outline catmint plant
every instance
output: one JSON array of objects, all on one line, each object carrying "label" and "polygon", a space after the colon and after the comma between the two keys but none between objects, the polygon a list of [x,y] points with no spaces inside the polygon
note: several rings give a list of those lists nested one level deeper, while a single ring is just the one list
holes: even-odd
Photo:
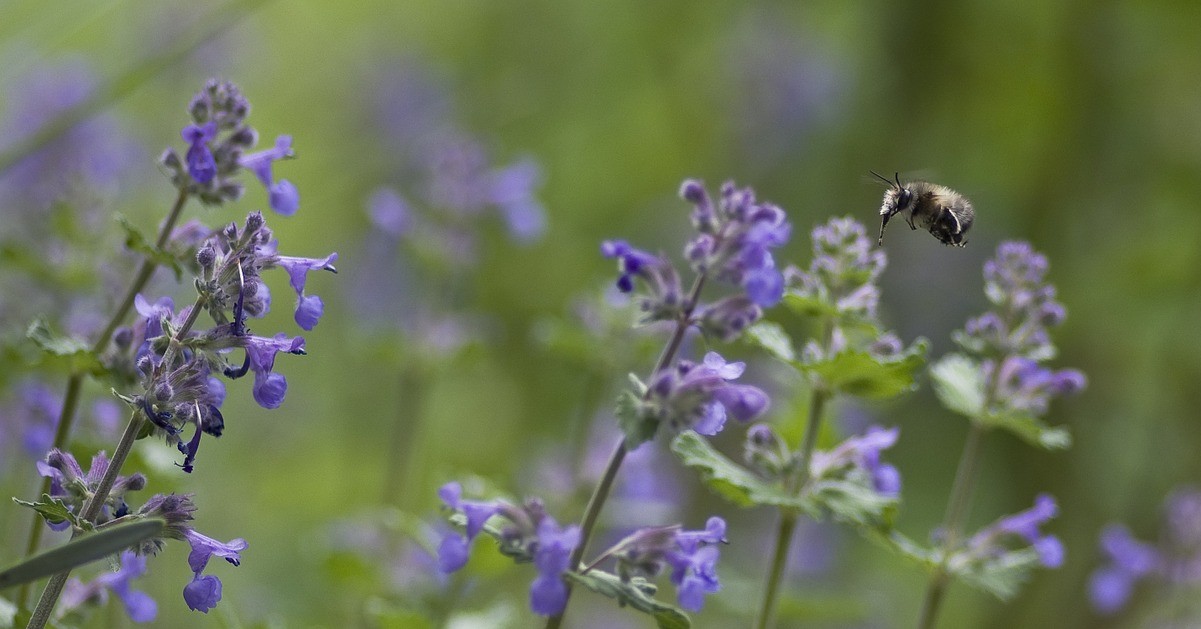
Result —
[{"label": "catmint plant", "polygon": [[1124,524],[1111,523],[1101,531],[1099,543],[1104,563],[1094,571],[1089,581],[1089,598],[1094,609],[1104,615],[1114,615],[1127,608],[1139,586],[1151,592],[1152,596],[1169,602],[1161,608],[1172,611],[1154,615],[1150,626],[1175,626],[1195,624],[1201,616],[1195,595],[1201,582],[1201,492],[1193,487],[1182,487],[1171,492],[1165,500],[1162,531],[1158,539],[1151,542],[1140,541]]},{"label": "catmint plant", "polygon": [[1057,354],[1049,332],[1064,322],[1066,310],[1056,299],[1055,287],[1045,281],[1049,261],[1025,242],[1003,242],[984,266],[985,295],[994,309],[970,320],[953,338],[964,352],[947,355],[930,369],[937,395],[946,407],[969,418],[970,428],[953,484],[944,524],[936,534],[935,549],[910,553],[932,569],[919,626],[925,628],[934,627],[947,586],[956,576],[1003,599],[1013,595],[1024,576],[1035,566],[1058,568],[1064,561],[1064,550],[1057,537],[1042,533],[1040,528],[1057,515],[1058,507],[1051,495],[1039,495],[1031,509],[1004,518],[970,536],[963,534],[983,434],[994,427],[1009,430],[1033,445],[1047,449],[1064,449],[1071,444],[1066,429],[1046,425],[1042,420],[1053,399],[1081,391],[1086,383],[1083,373],[1072,369],[1053,370],[1044,364]]},{"label": "catmint plant", "polygon": [[[227,392],[221,378],[234,380],[253,373],[252,397],[264,408],[275,409],[283,403],[288,382],[275,366],[278,353],[304,355],[305,339],[281,332],[269,337],[252,333],[249,322],[268,313],[273,301],[261,274],[279,268],[297,295],[293,318],[300,329],[313,330],[324,311],[324,302],[308,290],[309,272],[334,269],[335,253],[317,259],[283,255],[261,212],[251,212],[244,219],[213,230],[196,221],[176,226],[185,202],[194,196],[210,206],[238,199],[242,191],[238,173],[247,169],[267,187],[271,207],[280,214],[293,214],[299,205],[295,186],[272,175],[272,162],[291,156],[291,138],[280,137],[272,150],[247,154],[257,141],[256,131],[245,123],[250,106],[234,84],[211,80],[188,106],[192,121],[180,133],[187,147],[183,158],[169,148],[160,161],[177,190],[177,198],[153,245],[127,224],[127,244],[146,258],[116,312],[95,344],[55,337],[43,326],[31,328],[31,337],[49,353],[69,356],[80,368],[70,378],[52,449],[38,468],[46,480],[41,501],[20,503],[30,507],[54,529],[72,528],[73,547],[84,553],[90,540],[109,539],[91,531],[133,531],[137,521],[161,524],[154,532],[142,536],[131,548],[139,558],[158,551],[166,538],[189,542],[192,549],[188,560],[195,577],[182,590],[188,608],[207,613],[223,596],[219,577],[204,572],[213,556],[237,566],[247,542],[238,539],[225,543],[199,533],[190,524],[196,509],[190,495],[158,494],[135,510],[125,502],[126,493],[146,486],[143,474],[119,475],[136,440],[153,435],[180,451],[179,469],[187,474],[195,470],[202,436],[221,437],[227,426],[221,408]],[[98,453],[87,475],[65,450],[83,378],[88,372],[102,376],[131,413],[112,458]],[[177,308],[170,297],[150,299],[141,292],[159,265],[192,272],[196,296],[193,304]],[[129,577],[144,570],[144,564],[131,557],[124,577],[101,581],[124,600],[132,618],[140,621],[152,616],[154,607],[128,589]],[[51,578],[31,616],[30,627],[42,627],[51,617],[72,567],[88,559],[62,563],[63,571]],[[42,526],[35,526],[29,548],[35,551]],[[132,325],[122,325],[131,308],[139,315]],[[100,589],[78,590],[93,598]],[[213,323],[207,328],[200,325],[203,314]]]},{"label": "catmint plant", "polygon": [[[720,589],[716,566],[727,527],[723,518],[711,517],[703,530],[685,530],[679,525],[654,524],[637,528],[587,563],[582,560],[626,455],[657,436],[701,432],[712,435],[723,430],[729,418],[748,423],[763,414],[770,403],[767,394],[755,386],[734,382],[745,372],[745,363],[728,361],[712,350],[699,361],[677,358],[687,331],[697,329],[715,341],[733,341],[762,316],[763,309],[778,303],[784,290],[784,274],[776,267],[771,251],[787,242],[791,228],[782,209],[756,200],[752,190],[725,183],[716,202],[699,181],[686,180],[679,195],[693,206],[691,217],[696,234],[683,250],[694,277],[687,291],[675,266],[665,255],[651,254],[619,239],[601,243],[602,256],[618,261],[618,290],[635,295],[641,324],[670,323],[671,335],[647,381],[630,375],[631,388],[619,398],[617,414],[623,433],[608,459],[579,525],[560,525],[537,498],[518,506],[508,501],[466,499],[459,483],[448,483],[439,494],[461,532],[451,532],[439,545],[439,562],[444,571],[459,570],[467,561],[472,543],[482,532],[498,540],[501,552],[519,561],[532,561],[538,573],[530,588],[530,609],[547,617],[547,628],[560,627],[575,585],[582,586],[665,622],[688,623],[684,612],[653,597],[657,588],[646,579],[665,571],[676,588],[679,606],[688,611],[700,611],[705,596]],[[701,302],[702,289],[712,281],[737,287],[731,292],[710,302]],[[603,569],[611,562],[613,573]]]},{"label": "catmint plant", "polygon": [[875,398],[891,397],[912,388],[916,370],[924,363],[925,341],[916,342],[906,349],[896,336],[882,329],[876,312],[879,299],[878,279],[887,261],[884,252],[874,248],[863,225],[849,218],[835,218],[811,231],[813,259],[807,269],[789,267],[784,273],[783,302],[790,310],[811,320],[818,333],[798,350],[781,324],[763,321],[750,328],[750,338],[805,378],[809,391],[809,409],[801,442],[789,443],[771,423],[756,423],[747,430],[743,451],[744,466],[725,456],[695,432],[682,434],[671,445],[684,464],[696,469],[713,489],[739,506],[770,505],[780,510],[780,520],[755,627],[770,626],[780,582],[800,514],[820,518],[826,515],[872,530],[886,530],[899,498],[901,479],[896,467],[882,461],[881,453],[896,443],[900,430],[873,426],[826,451],[816,449],[826,409],[838,394]]}]

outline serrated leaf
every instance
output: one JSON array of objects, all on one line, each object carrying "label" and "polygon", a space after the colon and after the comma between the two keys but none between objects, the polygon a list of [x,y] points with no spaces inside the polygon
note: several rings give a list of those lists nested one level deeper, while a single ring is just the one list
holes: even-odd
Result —
[{"label": "serrated leaf", "polygon": [[950,573],[962,578],[964,582],[975,588],[991,594],[1003,601],[1007,601],[1017,594],[1020,588],[1028,579],[1032,570],[1041,564],[1036,550],[1030,547],[1006,552],[991,560],[972,563],[956,567],[952,561],[948,569]]},{"label": "serrated leaf", "polygon": [[914,388],[917,373],[925,365],[925,356],[928,346],[924,340],[919,340],[898,356],[885,359],[877,357],[865,351],[850,350],[841,352],[828,359],[803,366],[807,370],[816,374],[831,388],[858,397],[881,399],[895,396]]},{"label": "serrated leaf", "polygon": [[979,364],[966,356],[952,353],[946,356],[931,366],[930,373],[936,395],[944,406],[952,411],[973,419],[984,415],[985,387]]},{"label": "serrated leaf", "polygon": [[750,342],[759,346],[775,357],[787,363],[795,363],[796,357],[792,339],[779,324],[768,321],[760,321],[751,326],[746,332],[746,337]]},{"label": "serrated leaf", "polygon": [[622,582],[618,576],[599,570],[592,570],[585,574],[570,572],[564,573],[565,578],[574,583],[585,587],[597,593],[616,600],[620,606],[627,606],[655,617],[658,629],[691,629],[691,620],[680,608],[661,602],[653,597],[658,588],[641,577],[632,578],[629,582]]},{"label": "serrated leaf", "polygon": [[169,268],[173,271],[176,281],[180,281],[182,277],[182,268],[177,258],[173,255],[156,247],[124,216],[118,214],[117,219],[125,234],[125,246],[132,251],[142,255],[156,264]]},{"label": "serrated leaf", "polygon": [[875,529],[889,529],[896,512],[897,499],[883,495],[873,489],[845,479],[831,479],[816,482],[811,491],[812,500],[829,510],[835,519]]},{"label": "serrated leaf", "polygon": [[86,342],[72,337],[55,334],[44,320],[38,319],[33,321],[27,329],[26,336],[42,351],[56,358],[65,360],[72,371],[92,373],[98,375],[104,373],[104,368],[98,357]]},{"label": "serrated leaf", "polygon": [[1067,428],[1049,426],[1036,417],[1020,413],[990,413],[981,418],[981,422],[986,425],[1003,429],[1010,432],[1034,446],[1050,450],[1069,449],[1073,441]]},{"label": "serrated leaf", "polygon": [[1036,417],[1028,414],[1014,411],[999,413],[985,409],[985,384],[979,363],[963,355],[950,354],[933,365],[930,371],[936,393],[944,405],[949,409],[987,426],[1006,430],[1035,446],[1050,450],[1070,448],[1072,442],[1070,434],[1065,428],[1049,426]]},{"label": "serrated leaf", "polygon": [[927,548],[909,538],[895,529],[868,531],[868,538],[905,558],[918,564],[929,570],[936,567],[941,554],[938,550]]},{"label": "serrated leaf", "polygon": [[61,546],[31,557],[14,566],[0,572],[0,589],[33,581],[51,575],[66,571],[119,552],[143,541],[161,534],[166,524],[165,520],[154,518],[109,526],[101,530],[82,535]]},{"label": "serrated leaf", "polygon": [[620,426],[625,436],[627,448],[631,450],[654,438],[658,428],[659,422],[653,417],[644,416],[641,412],[641,397],[630,391],[625,391],[619,397],[617,402],[616,411]]},{"label": "serrated leaf", "polygon": [[19,505],[31,508],[37,512],[48,522],[54,524],[69,522],[75,527],[80,527],[81,523],[77,516],[71,512],[63,500],[54,498],[44,493],[38,502],[27,502],[13,497],[13,501]]},{"label": "serrated leaf", "polygon": [[805,508],[812,513],[812,507],[779,486],[768,482],[716,451],[708,441],[694,431],[684,431],[672,441],[671,448],[684,465],[697,471],[705,484],[718,494],[740,507],[767,505],[792,508]]}]

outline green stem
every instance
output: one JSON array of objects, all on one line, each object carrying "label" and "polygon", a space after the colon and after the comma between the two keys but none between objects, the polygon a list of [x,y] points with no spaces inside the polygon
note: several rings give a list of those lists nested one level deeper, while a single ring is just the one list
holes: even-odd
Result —
[{"label": "green stem", "polygon": [[919,622],[919,629],[933,629],[949,582],[949,575],[946,568],[951,554],[958,543],[967,514],[972,490],[977,476],[979,454],[984,428],[980,423],[973,421],[970,428],[958,466],[943,526],[944,538],[940,562],[932,574],[927,588]]},{"label": "green stem", "polygon": [[[135,409],[123,433],[113,457],[108,466],[95,491],[87,501],[80,513],[80,519],[91,522],[95,520],[100,513],[141,429],[144,420],[141,412]],[[47,623],[69,575],[69,570],[51,577],[34,610],[27,629],[42,629]]]},{"label": "green stem", "polygon": [[[774,613],[777,594],[791,544],[798,514],[793,510],[784,508],[781,512],[781,518],[776,540],[774,558],[769,571],[761,603],[754,626],[758,629],[765,629],[769,627]],[[831,392],[822,385],[813,390],[808,421],[797,458],[797,471],[789,486],[794,490],[800,490],[809,480],[809,465],[820,431],[820,426],[825,405],[832,396]]]},{"label": "green stem", "polygon": [[[624,436],[614,450],[603,474],[588,502],[581,523],[581,532],[580,541],[570,556],[568,565],[571,570],[579,570],[581,563],[602,508],[607,499],[618,471],[628,451]],[[657,360],[648,382],[653,382],[654,378],[672,363],[691,324],[692,314],[698,302],[700,293],[705,283],[706,276],[702,274],[696,277],[672,336]],[[566,580],[567,593],[563,612],[548,618],[545,629],[560,629],[572,591],[572,583]]]},{"label": "green stem", "polygon": [[[114,333],[128,315],[138,294],[143,290],[158,266],[151,258],[144,258],[133,280],[118,307],[92,346],[92,352],[98,356],[107,349]],[[69,377],[52,447],[62,449],[66,447],[78,408],[83,381],[86,374],[82,372],[74,372]],[[160,229],[155,247],[161,250],[166,244],[189,197],[186,187],[178,190],[177,197]],[[44,528],[41,516],[33,513],[25,555],[32,556],[39,547]],[[18,593],[17,600],[23,608],[27,603],[30,591],[30,584],[24,584]],[[48,477],[43,479],[38,495],[49,493],[51,481]]]}]

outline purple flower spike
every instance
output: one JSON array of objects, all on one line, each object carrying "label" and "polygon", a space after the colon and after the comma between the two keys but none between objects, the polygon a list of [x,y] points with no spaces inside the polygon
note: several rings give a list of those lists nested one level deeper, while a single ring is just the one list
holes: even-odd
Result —
[{"label": "purple flower spike", "polygon": [[211,121],[201,126],[189,125],[181,131],[181,137],[190,144],[186,154],[186,162],[189,175],[198,183],[205,184],[213,180],[216,174],[216,161],[207,144],[216,137],[217,127],[215,122]]},{"label": "purple flower spike", "polygon": [[239,165],[253,172],[267,190],[269,194],[269,203],[272,209],[281,215],[290,216],[297,211],[299,202],[298,193],[294,185],[286,180],[274,181],[272,170],[272,163],[276,160],[294,157],[291,148],[292,139],[290,135],[278,136],[274,148],[244,156],[239,159]]},{"label": "purple flower spike", "polygon": [[671,581],[677,588],[678,603],[687,611],[698,612],[702,609],[705,595],[720,591],[720,585],[716,573],[716,563],[720,555],[716,546],[701,546],[692,552],[683,552],[673,553],[668,556],[668,561],[673,567]]},{"label": "purple flower spike", "polygon": [[532,583],[530,591],[530,603],[532,611],[542,616],[551,616],[561,613],[566,606],[568,590],[560,575],[569,568],[570,553],[580,542],[580,528],[574,524],[562,530],[552,517],[546,516],[537,527],[538,544],[534,554],[534,563],[539,575]]}]

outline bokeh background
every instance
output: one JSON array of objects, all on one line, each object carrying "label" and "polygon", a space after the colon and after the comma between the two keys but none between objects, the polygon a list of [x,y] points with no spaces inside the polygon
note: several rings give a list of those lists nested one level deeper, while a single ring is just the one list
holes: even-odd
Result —
[{"label": "bokeh background", "polygon": [[[208,76],[236,80],[250,101],[263,142],[291,133],[298,158],[275,167],[301,191],[300,213],[268,219],[287,252],[311,257],[338,251],[340,274],[309,279],[328,312],[307,339],[309,356],[279,358],[291,386],[282,409],[255,406],[244,383],[230,384],[225,437],[206,448],[194,475],[179,474],[166,445],[142,441],[135,463],[151,475],[150,491],[195,491],[198,529],[213,537],[248,539],[243,565],[210,567],[225,583],[223,602],[206,617],[186,610],[179,592],[190,577],[181,543],[168,547],[138,584],[159,600],[161,626],[419,626],[417,609],[465,626],[534,626],[524,602],[531,569],[507,564],[480,543],[467,574],[439,586],[406,536],[437,520],[436,487],[451,478],[515,496],[542,495],[562,522],[577,519],[613,428],[607,410],[627,371],[646,372],[663,334],[625,328],[631,313],[604,297],[614,269],[597,254],[600,239],[618,237],[677,256],[687,233],[687,206],[674,197],[683,178],[734,179],[787,209],[796,230],[780,261],[808,264],[808,229],[834,215],[853,215],[873,229],[882,188],[866,179],[867,170],[917,172],[971,197],[979,213],[966,250],[943,247],[928,235],[893,226],[881,311],[902,338],[928,337],[935,357],[951,350],[950,331],[985,309],[980,266],[1003,239],[1026,239],[1046,254],[1069,319],[1058,332],[1059,365],[1081,368],[1091,381],[1084,395],[1055,404],[1050,421],[1070,427],[1076,443],[1068,452],[1035,451],[1007,434],[989,434],[970,521],[973,527],[1029,506],[1039,491],[1058,497],[1062,514],[1050,527],[1067,545],[1064,568],[1040,572],[1009,605],[957,584],[947,600],[942,627],[1123,627],[1163,617],[1164,592],[1142,587],[1120,615],[1101,617],[1088,607],[1088,577],[1099,564],[1098,533],[1107,522],[1124,521],[1143,540],[1159,535],[1165,495],[1200,480],[1201,377],[1201,5],[1184,2],[766,2],[762,3],[482,1],[311,3],[56,3],[9,0],[0,9],[0,154],[13,158],[23,139],[72,103],[101,98],[57,145],[63,161],[21,162],[0,176],[0,231],[6,244],[0,274],[3,339],[0,488],[29,498],[38,481],[21,441],[32,420],[17,409],[32,378],[61,395],[64,375],[34,361],[19,337],[32,316],[46,315],[65,329],[86,331],[109,312],[134,258],[122,252],[114,211],[152,232],[174,195],[154,162],[168,144],[180,149],[187,102]],[[915,623],[925,581],[920,571],[846,530],[804,526],[780,626],[903,627]],[[726,586],[696,619],[699,627],[742,626],[766,563],[771,511],[738,511],[710,495],[668,457],[649,452],[623,475],[657,474],[667,485],[630,484],[605,516],[612,529],[650,516],[699,526],[713,512],[731,520],[731,542],[719,571]],[[916,392],[884,405],[839,407],[844,426],[872,420],[902,427],[890,456],[905,478],[900,529],[922,540],[941,518],[966,429],[922,384]],[[447,212],[431,191],[430,176],[464,162],[520,176],[519,207],[489,202],[480,213]],[[399,242],[369,200],[385,185],[434,229]],[[578,627],[650,626],[648,619],[581,592],[570,616]],[[796,384],[749,349],[721,348],[753,363],[748,378],[772,390],[781,416],[797,403]],[[0,564],[19,557],[29,518],[18,506],[0,506]],[[250,183],[244,200],[220,208],[189,207],[188,215],[219,225],[266,206],[264,190]],[[85,404],[77,454],[112,447],[112,417]],[[284,307],[259,326],[296,332]],[[126,623],[115,604],[89,626]],[[438,150],[448,136],[463,150],[449,158]],[[276,276],[272,291],[286,302],[286,280]],[[160,272],[159,291],[177,286]]]}]

